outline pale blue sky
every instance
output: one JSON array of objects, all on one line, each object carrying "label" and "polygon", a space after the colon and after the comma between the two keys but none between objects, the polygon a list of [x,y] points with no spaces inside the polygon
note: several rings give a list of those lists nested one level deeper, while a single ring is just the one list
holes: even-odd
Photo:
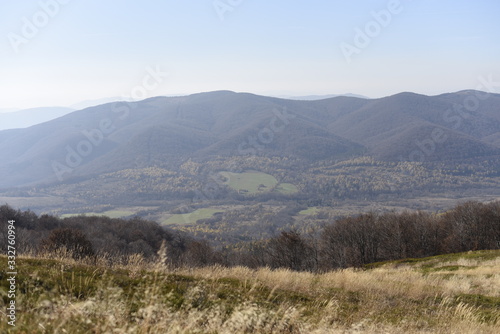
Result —
[{"label": "pale blue sky", "polygon": [[[53,17],[44,14],[41,4],[55,2],[59,0],[0,0],[0,108],[21,108],[72,104],[83,100],[130,95],[134,88],[141,85],[148,68],[158,68],[170,74],[156,88],[147,91],[147,96],[185,94],[223,89],[269,95],[294,95],[355,93],[377,98],[407,90],[430,95],[478,87],[478,77],[492,75],[500,82],[500,0],[401,0],[399,13],[393,14],[388,25],[373,33],[369,45],[361,47],[347,62],[341,49],[341,43],[355,44],[356,27],[364,30],[367,24],[375,22],[371,12],[385,10],[391,1],[313,0],[304,1],[276,0],[219,0],[219,3],[233,3],[231,11],[226,12],[222,21],[210,0],[63,0]],[[33,23],[38,18],[40,27],[34,36],[23,36],[24,18]],[[13,36],[24,38],[15,51]],[[49,18],[45,26],[44,15]]]}]

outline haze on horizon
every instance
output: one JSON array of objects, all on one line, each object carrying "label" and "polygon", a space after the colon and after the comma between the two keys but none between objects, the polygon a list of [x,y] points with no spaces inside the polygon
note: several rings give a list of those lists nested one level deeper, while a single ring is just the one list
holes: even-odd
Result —
[{"label": "haze on horizon", "polygon": [[128,0],[116,2],[64,0],[17,1],[0,4],[0,75],[0,109],[71,105],[83,101],[115,96],[144,98],[162,95],[181,95],[218,90],[241,91],[264,95],[315,95],[353,93],[375,98],[408,91],[429,95],[476,88],[480,85],[479,78],[491,77],[494,82],[500,82],[500,22],[496,16],[500,9],[500,3],[494,0],[466,1],[396,0],[355,2],[315,0],[308,2],[229,0],[139,2]]}]

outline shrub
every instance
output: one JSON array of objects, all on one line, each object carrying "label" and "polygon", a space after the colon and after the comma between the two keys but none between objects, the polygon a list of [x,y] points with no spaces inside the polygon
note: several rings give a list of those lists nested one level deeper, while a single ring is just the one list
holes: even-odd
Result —
[{"label": "shrub", "polygon": [[83,232],[79,230],[70,228],[59,228],[52,231],[47,238],[42,241],[42,249],[46,251],[54,252],[61,250],[66,250],[76,259],[81,259],[87,257],[94,256],[95,254],[93,247],[91,243]]}]

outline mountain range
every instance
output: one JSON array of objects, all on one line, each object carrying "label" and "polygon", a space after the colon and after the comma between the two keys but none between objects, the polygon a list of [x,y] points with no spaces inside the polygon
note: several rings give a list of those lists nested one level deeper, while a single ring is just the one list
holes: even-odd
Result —
[{"label": "mountain range", "polygon": [[349,97],[354,97],[359,98],[368,99],[368,97],[362,95],[356,94],[349,93],[345,94],[338,94],[318,95],[314,95],[294,96],[285,95],[283,96],[277,96],[275,97],[281,98],[295,100],[319,100],[342,96]]},{"label": "mountain range", "polygon": [[60,107],[41,107],[39,108],[34,108],[4,112],[0,112],[0,130],[21,128],[25,128],[55,119],[76,110],[76,108]]},{"label": "mountain range", "polygon": [[290,100],[228,91],[217,91],[178,97],[156,97],[137,102],[114,102],[75,111],[53,120],[27,128],[0,131],[0,187],[4,188],[61,182],[77,178],[82,179],[108,172],[162,165],[173,170],[189,159],[202,162],[222,157],[250,155],[296,159],[306,164],[320,161],[343,160],[361,156],[369,156],[382,161],[399,161],[456,163],[500,156],[500,95],[473,91],[465,91],[435,96],[426,96],[407,92],[377,99],[367,99],[343,96],[311,101]]}]

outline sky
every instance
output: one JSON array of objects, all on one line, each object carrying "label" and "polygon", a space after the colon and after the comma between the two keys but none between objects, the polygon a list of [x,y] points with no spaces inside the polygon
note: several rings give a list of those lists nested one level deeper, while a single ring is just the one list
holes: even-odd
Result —
[{"label": "sky", "polygon": [[275,96],[355,93],[374,98],[408,91],[429,95],[478,88],[480,77],[491,76],[500,82],[500,1],[494,0],[369,0],[361,1],[315,0],[301,1],[279,0],[43,0],[0,0],[0,109],[51,106],[68,106],[82,101],[112,97],[135,99],[164,95],[179,95],[218,90],[228,90]]}]

